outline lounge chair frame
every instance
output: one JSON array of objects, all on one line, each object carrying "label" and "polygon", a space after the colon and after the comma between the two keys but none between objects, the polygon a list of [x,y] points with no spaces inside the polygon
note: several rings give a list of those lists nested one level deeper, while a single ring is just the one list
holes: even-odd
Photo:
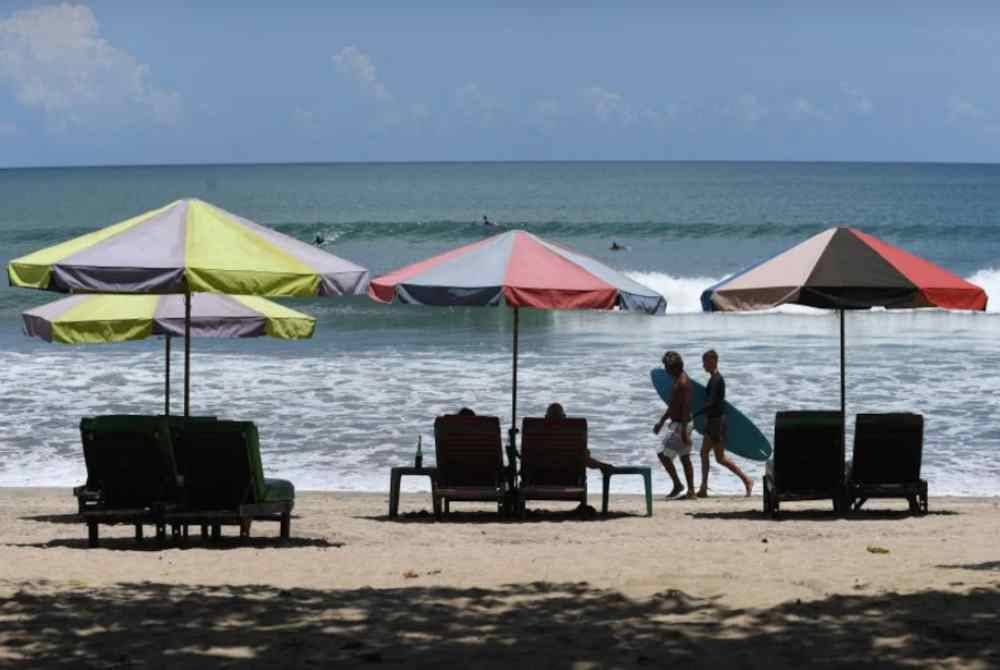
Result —
[{"label": "lounge chair frame", "polygon": [[783,411],[776,414],[775,425],[774,460],[770,461],[763,482],[763,512],[776,519],[780,512],[780,503],[786,501],[821,500],[832,499],[834,512],[841,514],[846,508],[844,471],[843,467],[842,414],[838,411]]},{"label": "lounge chair frame", "polygon": [[576,501],[582,504],[587,504],[587,479],[586,475],[587,443],[587,422],[585,418],[568,418],[556,421],[549,421],[543,418],[525,417],[522,423],[520,482],[517,491],[517,506],[522,518],[526,515],[527,500],[556,501]]},{"label": "lounge chair frame", "polygon": [[432,499],[435,518],[440,519],[449,512],[451,501],[475,501],[496,503],[499,515],[506,511],[507,487],[499,419],[495,417],[481,416],[446,415],[437,417],[434,424],[435,436],[436,472],[432,480]]},{"label": "lounge chair frame", "polygon": [[928,513],[928,488],[926,480],[920,478],[924,421],[922,415],[907,413],[884,413],[880,414],[857,414],[856,419],[852,460],[847,472],[847,500],[849,509],[859,511],[867,500],[877,498],[887,499],[906,498],[911,513],[920,515]]}]

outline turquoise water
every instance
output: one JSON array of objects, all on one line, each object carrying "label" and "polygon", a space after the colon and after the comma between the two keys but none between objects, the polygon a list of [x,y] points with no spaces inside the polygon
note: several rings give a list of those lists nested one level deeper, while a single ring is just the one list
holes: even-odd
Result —
[{"label": "turquoise water", "polygon": [[[720,350],[732,400],[769,435],[777,409],[838,406],[837,320],[826,314],[702,315],[696,297],[706,285],[833,225],[853,225],[972,279],[999,296],[1000,165],[743,163],[451,163],[145,167],[0,170],[0,260],[4,261],[183,197],[198,197],[307,241],[322,233],[333,252],[372,269],[373,275],[493,233],[479,223],[484,213],[503,227],[522,228],[581,249],[666,294],[669,314],[659,318],[603,313],[526,313],[522,319],[519,415],[539,413],[552,399],[589,418],[592,448],[613,462],[654,464],[651,426],[659,409],[647,375],[665,348],[680,349],[692,365],[708,345]],[[385,489],[388,466],[409,460],[418,432],[430,440],[432,416],[466,404],[509,421],[511,322],[507,309],[441,309],[379,305],[357,299],[289,301],[319,318],[316,338],[303,344],[264,341],[195,342],[192,402],[195,412],[254,419],[261,426],[269,468],[307,488]],[[937,493],[995,494],[1000,467],[1000,428],[994,424],[1000,344],[997,314],[872,313],[848,316],[848,411],[912,410],[927,416],[926,474]],[[84,475],[76,428],[80,415],[112,411],[158,411],[162,408],[162,342],[68,348],[29,340],[20,333],[19,311],[59,296],[3,286],[0,296],[0,484],[72,484]],[[714,473],[712,483],[718,492],[737,492],[740,483],[728,474]],[[628,246],[625,252],[610,251],[611,241]]]}]

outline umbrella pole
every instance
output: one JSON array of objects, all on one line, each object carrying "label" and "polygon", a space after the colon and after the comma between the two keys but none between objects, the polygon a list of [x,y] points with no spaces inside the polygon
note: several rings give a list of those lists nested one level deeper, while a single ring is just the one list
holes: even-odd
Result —
[{"label": "umbrella pole", "polygon": [[171,341],[171,337],[169,334],[165,336],[165,415],[170,416],[170,373]]},{"label": "umbrella pole", "polygon": [[191,295],[189,290],[185,290],[185,365],[184,388],[184,417],[190,416],[190,353],[191,321]]},{"label": "umbrella pole", "polygon": [[842,426],[841,436],[842,440],[842,451],[846,456],[846,376],[845,372],[846,368],[845,363],[845,311],[839,309],[840,331],[840,392],[841,404]]},{"label": "umbrella pole", "polygon": [[519,311],[517,307],[513,307],[514,318],[513,335],[513,364],[512,387],[512,414],[510,436],[511,445],[516,448],[517,420],[517,382],[518,360],[518,341],[519,319]]}]

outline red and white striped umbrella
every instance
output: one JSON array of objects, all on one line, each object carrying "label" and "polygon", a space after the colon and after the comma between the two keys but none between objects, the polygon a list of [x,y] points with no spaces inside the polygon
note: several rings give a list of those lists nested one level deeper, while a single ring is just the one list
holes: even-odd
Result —
[{"label": "red and white striped umbrella", "polygon": [[514,309],[511,445],[516,430],[518,309],[522,307],[541,309],[608,309],[637,311],[649,314],[663,314],[667,302],[662,295],[596,260],[562,245],[545,240],[524,231],[513,230],[476,242],[410,265],[374,279],[369,284],[369,296],[378,301],[441,306],[496,306],[504,304]]}]

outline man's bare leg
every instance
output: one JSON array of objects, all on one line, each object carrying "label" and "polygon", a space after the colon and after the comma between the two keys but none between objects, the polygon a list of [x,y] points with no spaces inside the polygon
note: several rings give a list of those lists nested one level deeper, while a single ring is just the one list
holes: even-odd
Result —
[{"label": "man's bare leg", "polygon": [[693,479],[693,466],[691,460],[690,455],[685,455],[680,457],[688,487],[687,493],[684,497],[688,499],[695,499],[696,497]]},{"label": "man's bare leg", "polygon": [[713,448],[714,444],[707,435],[703,438],[703,442],[700,454],[701,458],[701,472],[702,476],[701,481],[701,486],[696,494],[699,497],[707,497],[707,485],[710,465],[709,462],[709,455]]},{"label": "man's bare leg", "polygon": [[667,496],[668,498],[672,498],[678,495],[683,489],[682,483],[679,478],[675,467],[671,459],[666,456],[662,453],[658,453],[658,458],[668,474],[671,478],[673,483],[673,487],[671,491]]},{"label": "man's bare leg", "polygon": [[732,461],[726,456],[723,444],[719,443],[714,445],[714,451],[717,463],[728,469],[734,474],[742,480],[746,490],[746,497],[751,496],[753,485],[753,481]]}]

